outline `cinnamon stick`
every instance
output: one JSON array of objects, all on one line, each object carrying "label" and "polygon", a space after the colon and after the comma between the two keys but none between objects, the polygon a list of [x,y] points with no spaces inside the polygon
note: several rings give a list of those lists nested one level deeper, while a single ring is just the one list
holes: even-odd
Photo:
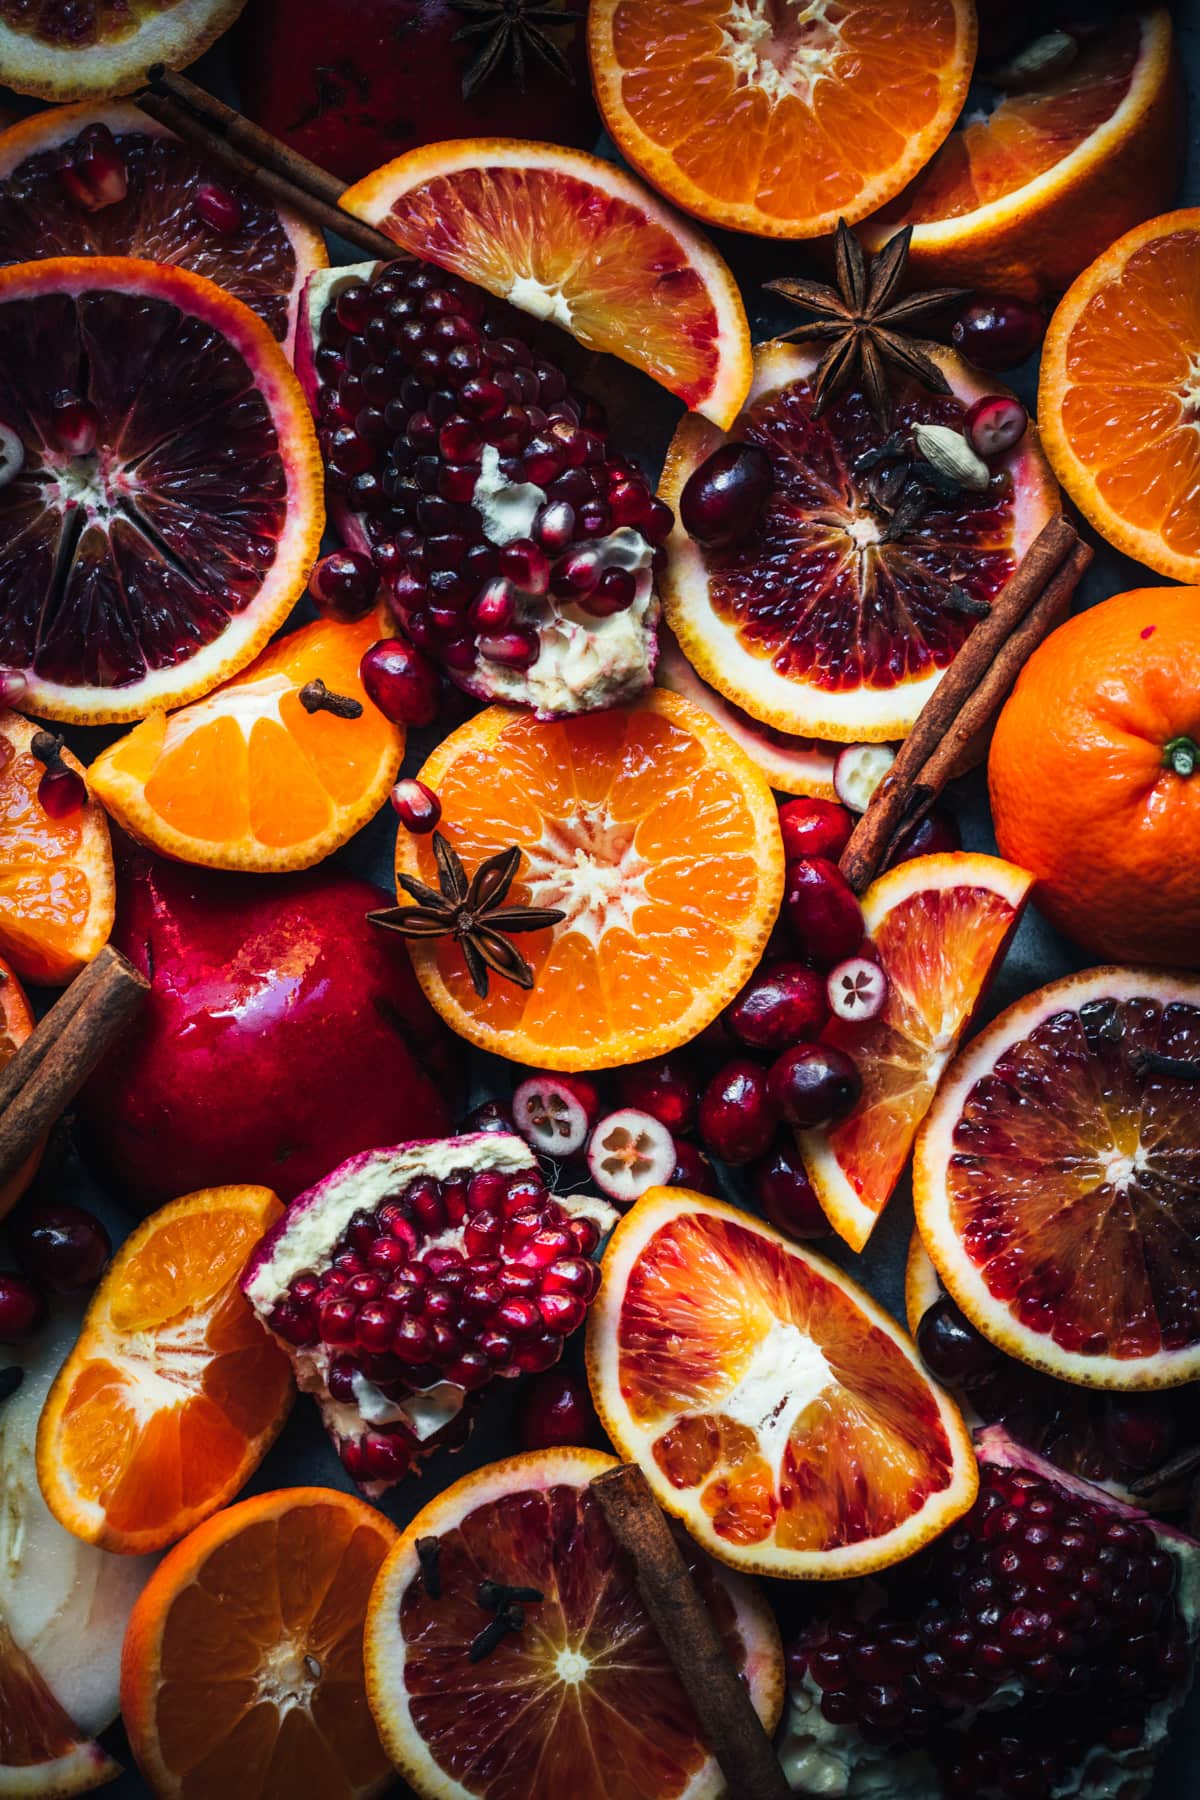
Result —
[{"label": "cinnamon stick", "polygon": [[669,1525],[639,1468],[626,1463],[596,1478],[590,1485],[617,1543],[632,1561],[637,1588],[725,1779],[731,1800],[790,1800],[791,1791],[746,1686],[730,1661],[715,1623],[692,1578]]},{"label": "cinnamon stick", "polygon": [[[923,707],[891,767],[856,826],[839,862],[842,872],[855,892],[862,892],[875,875],[898,831],[911,822],[909,807],[915,786],[925,787],[924,770],[995,663],[999,662],[1010,685],[1019,669],[1018,651],[1030,652],[1037,638],[1022,639],[1009,649],[1020,625],[1035,607],[1044,604],[1049,587],[1080,544],[1076,531],[1061,513],[1048,520],[986,617],[972,632]],[[979,730],[983,715],[980,708],[967,735],[956,739],[955,755],[959,753],[973,731]],[[940,779],[944,782],[954,761],[952,756],[943,762]],[[997,683],[989,691],[996,705]]]},{"label": "cinnamon stick", "polygon": [[76,978],[0,1072],[0,1187],[23,1166],[141,1005],[149,991],[149,982],[118,952],[109,945]]},{"label": "cinnamon stick", "polygon": [[183,75],[157,63],[146,73],[149,90],[177,103],[261,167],[272,170],[331,206],[337,206],[348,185]]}]

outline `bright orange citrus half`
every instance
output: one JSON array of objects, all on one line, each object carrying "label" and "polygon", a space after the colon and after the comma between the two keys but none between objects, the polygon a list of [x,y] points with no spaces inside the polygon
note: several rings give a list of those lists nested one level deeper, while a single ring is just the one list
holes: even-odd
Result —
[{"label": "bright orange citrus half", "polygon": [[775,1576],[817,1579],[865,1574],[906,1557],[971,1506],[978,1479],[968,1436],[954,1404],[925,1374],[910,1340],[865,1291],[825,1260],[724,1203],[678,1189],[654,1188],[641,1197],[619,1223],[604,1257],[601,1288],[588,1319],[588,1374],[598,1412],[618,1451],[640,1464],[663,1507],[678,1516],[701,1545],[736,1568]]}]

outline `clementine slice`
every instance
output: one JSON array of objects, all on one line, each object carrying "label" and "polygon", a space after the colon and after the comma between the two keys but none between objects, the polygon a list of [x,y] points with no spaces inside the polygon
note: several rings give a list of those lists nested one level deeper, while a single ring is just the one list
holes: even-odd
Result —
[{"label": "clementine slice", "polygon": [[853,1058],[864,1087],[854,1110],[829,1128],[797,1134],[805,1166],[825,1214],[854,1250],[863,1249],[906,1164],[918,1128],[930,1106],[940,1078],[977,1007],[1023,913],[1033,879],[1026,871],[994,857],[965,853],[942,853],[906,861],[878,878],[862,897],[864,925],[889,983],[883,1011],[867,1022],[831,1019],[820,1035]]},{"label": "clementine slice", "polygon": [[[123,828],[155,849],[180,860],[228,870],[283,871],[311,867],[347,841],[383,804],[403,759],[405,732],[385,719],[365,694],[358,672],[362,653],[384,633],[377,618],[371,615],[355,624],[315,621],[270,644],[249,668],[202,700],[169,715],[158,711],[104,751],[88,769],[91,787]],[[349,700],[359,708],[358,716],[347,717],[338,700]]]},{"label": "clementine slice", "polygon": [[[34,1017],[29,1002],[13,969],[0,957],[0,1070],[9,1061],[34,1029]],[[39,1147],[10,1180],[0,1185],[0,1219],[8,1212],[24,1192],[37,1169],[41,1156]]]},{"label": "clementine slice", "polygon": [[[37,796],[45,766],[34,757],[30,747],[39,727],[16,712],[0,710],[0,951],[24,979],[37,983],[64,984],[105,945],[112,928],[115,911],[115,892],[109,828],[102,808],[91,798],[77,812],[60,819],[47,814]],[[86,774],[70,750],[62,749],[66,765],[82,775]]]},{"label": "clementine slice", "polygon": [[966,0],[839,0],[836,5],[778,7],[765,0],[594,0],[589,10],[589,46],[596,94],[607,128],[624,156],[669,199],[712,224],[765,236],[805,238],[832,231],[841,217],[852,223],[889,200],[921,169],[949,132],[966,96],[977,45],[975,7]]},{"label": "clementine slice", "polygon": [[1200,584],[1200,207],[1166,214],[1127,233],[1080,275],[1054,313],[1044,344],[1039,385],[1039,412],[1047,454],[1063,486],[1091,523],[1113,545],[1163,575],[1187,584]]},{"label": "clementine slice", "polygon": [[1085,39],[1076,58],[1062,73],[1026,90],[1003,94],[995,105],[969,106],[941,148],[905,191],[860,228],[865,244],[877,251],[902,225],[911,224],[910,271],[919,285],[948,283],[1033,297],[1060,292],[1119,235],[1169,205],[1177,189],[1184,146],[1182,88],[1169,11],[1164,5],[1126,11],[1110,28]]},{"label": "clementine slice", "polygon": [[121,1769],[94,1740],[80,1734],[50,1690],[27,1654],[16,1645],[6,1623],[0,1618],[0,1795],[22,1797],[26,1800],[62,1800],[106,1784],[121,1775]]},{"label": "clementine slice", "polygon": [[144,83],[146,69],[158,61],[178,70],[192,62],[234,22],[246,0],[89,0],[83,5],[26,4],[24,0],[11,0],[0,9],[0,64],[6,84],[19,92],[59,100],[130,92]]},{"label": "clementine slice", "polygon": [[643,1195],[619,1223],[604,1257],[601,1287],[588,1321],[588,1374],[598,1412],[618,1451],[639,1463],[662,1506],[680,1517],[699,1544],[736,1568],[775,1576],[817,1579],[866,1574],[906,1557],[971,1507],[978,1479],[967,1432],[952,1401],[925,1375],[912,1343],[865,1291],[825,1260],[730,1206],[681,1189],[655,1188]]},{"label": "clementine slice", "polygon": [[961,1052],[947,1072],[917,1140],[913,1181],[918,1230],[943,1284],[961,1310],[995,1345],[1035,1367],[1083,1386],[1153,1389],[1193,1381],[1200,1372],[1200,1139],[1197,1135],[1195,1069],[1200,1056],[1200,980],[1131,968],[1098,968],[1054,982],[1010,1006]]},{"label": "clementine slice", "polygon": [[278,1199],[265,1188],[230,1187],[206,1190],[171,1203],[148,1218],[117,1251],[88,1309],[78,1340],[49,1393],[38,1430],[37,1473],[44,1497],[58,1521],[83,1540],[127,1554],[162,1549],[228,1502],[258,1465],[280,1429],[294,1395],[287,1356],[259,1323],[240,1291],[239,1278],[253,1247],[283,1211]]},{"label": "clementine slice", "polygon": [[591,349],[608,352],[644,371],[691,407],[724,426],[737,414],[752,375],[749,328],[739,291],[727,264],[709,244],[623,169],[579,151],[515,139],[465,139],[421,147],[385,165],[347,190],[339,203],[425,260],[455,272],[534,316],[554,321]]},{"label": "clementine slice", "polygon": [[[469,869],[514,844],[522,851],[519,873],[504,903],[561,910],[562,923],[512,939],[534,973],[530,991],[493,974],[485,998],[475,992],[459,942],[452,937],[409,941],[418,978],[433,1006],[457,1032],[481,1047],[537,1067],[569,1071],[617,1066],[671,1050],[703,1031],[737,992],[758,962],[783,896],[784,860],[777,811],[765,777],[704,712],[679,696],[656,688],[636,705],[548,721],[495,705],[467,722],[437,747],[419,774],[443,803],[441,830]],[[437,887],[436,867],[430,839],[400,832],[396,868]]]},{"label": "clementine slice", "polygon": [[211,1800],[223,1794],[242,1800],[368,1800],[391,1784],[391,1772],[367,1709],[364,1692],[363,1621],[373,1582],[397,1535],[389,1521],[359,1498],[320,1488],[296,1487],[246,1499],[196,1529],[164,1558],[136,1604],[126,1633],[122,1666],[122,1711],[134,1755],[157,1800]]},{"label": "clementine slice", "polygon": [[[384,1564],[372,1595],[366,1630],[367,1696],[388,1752],[420,1800],[560,1800],[568,1792],[579,1800],[713,1800],[727,1790],[692,1710],[641,1602],[628,1564],[617,1551],[589,1482],[618,1464],[613,1456],[579,1447],[522,1454],[472,1472],[431,1501],[409,1525]],[[774,1617],[755,1585],[711,1562],[681,1536],[681,1547],[768,1732],[777,1724],[783,1697],[782,1657]],[[523,1625],[477,1661],[470,1647],[494,1616],[481,1608],[478,1589],[484,1579],[535,1591],[541,1598],[522,1603]],[[436,1566],[435,1593],[426,1572]]]}]

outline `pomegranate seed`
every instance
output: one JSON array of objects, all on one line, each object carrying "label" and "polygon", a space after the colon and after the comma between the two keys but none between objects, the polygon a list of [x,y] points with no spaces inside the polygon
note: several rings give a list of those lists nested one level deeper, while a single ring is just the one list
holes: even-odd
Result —
[{"label": "pomegranate seed", "polygon": [[357,1366],[351,1357],[339,1356],[332,1360],[327,1377],[327,1385],[333,1398],[343,1404],[353,1404],[355,1400],[355,1377],[358,1372]]},{"label": "pomegranate seed", "polygon": [[770,1099],[779,1114],[791,1124],[804,1128],[822,1128],[848,1113],[861,1097],[862,1085],[856,1066],[846,1054],[833,1046],[818,1044],[800,1044],[783,1053],[771,1067],[767,1082]]},{"label": "pomegranate seed", "polygon": [[985,459],[998,457],[1015,447],[1024,436],[1028,425],[1028,415],[1023,405],[1013,395],[984,397],[970,408],[963,422],[963,428],[968,441],[976,454]]},{"label": "pomegranate seed", "polygon": [[499,1101],[489,1100],[473,1110],[466,1118],[463,1128],[466,1132],[493,1135],[515,1134],[515,1124],[508,1109]]},{"label": "pomegranate seed", "polygon": [[585,1381],[571,1370],[554,1370],[535,1377],[525,1389],[518,1414],[518,1434],[524,1450],[542,1450],[562,1446],[595,1446],[603,1441],[601,1428]]},{"label": "pomegranate seed", "polygon": [[446,1378],[470,1391],[481,1386],[491,1378],[493,1371],[491,1363],[485,1353],[478,1349],[468,1349],[445,1367]]},{"label": "pomegranate seed", "polygon": [[802,963],[776,963],[753,976],[724,1015],[729,1030],[739,1042],[756,1049],[775,1052],[801,1041],[816,1039],[828,1018],[830,1009],[825,984],[819,975]]},{"label": "pomegranate seed", "polygon": [[705,548],[728,548],[742,541],[756,527],[775,482],[770,458],[760,445],[742,442],[729,442],[712,452],[690,475],[680,495],[680,519],[685,531]]},{"label": "pomegranate seed", "polygon": [[827,978],[827,994],[829,1007],[838,1018],[851,1022],[872,1020],[882,1012],[887,999],[889,983],[886,974],[878,964],[865,957],[852,957],[836,965]]},{"label": "pomegranate seed", "polygon": [[327,1300],[321,1306],[318,1318],[319,1335],[325,1343],[349,1346],[355,1341],[357,1316],[357,1309],[353,1300],[347,1297]]},{"label": "pomegranate seed", "polygon": [[763,1154],[771,1140],[778,1120],[777,1104],[769,1097],[766,1074],[759,1065],[743,1058],[727,1064],[712,1077],[701,1098],[699,1112],[699,1126],[702,1139],[709,1150],[723,1161],[733,1164],[748,1162]]},{"label": "pomegranate seed", "polygon": [[561,1292],[578,1296],[586,1302],[592,1298],[599,1280],[599,1271],[595,1264],[583,1257],[564,1256],[550,1266],[545,1275],[542,1284],[542,1293]]},{"label": "pomegranate seed", "polygon": [[586,1315],[586,1302],[577,1296],[555,1291],[543,1291],[537,1302],[538,1311],[545,1327],[566,1337],[576,1330],[583,1322]]},{"label": "pomegranate seed", "polygon": [[484,1210],[471,1214],[466,1223],[464,1233],[465,1246],[470,1256],[475,1257],[493,1248],[500,1240],[503,1234],[503,1220],[499,1214]]},{"label": "pomegranate seed", "polygon": [[864,934],[861,909],[857,899],[835,863],[823,857],[809,857],[788,864],[784,915],[801,951],[819,967],[827,970],[856,952]]},{"label": "pomegranate seed", "polygon": [[478,651],[481,656],[502,666],[517,669],[530,668],[538,659],[541,647],[539,636],[532,628],[520,626],[499,636],[487,636],[479,638]]},{"label": "pomegranate seed", "polygon": [[601,578],[602,568],[599,558],[594,552],[587,550],[578,550],[565,557],[554,566],[551,577],[551,588],[555,594],[569,600],[576,599],[589,594],[596,588]]},{"label": "pomegranate seed", "polygon": [[833,782],[838,798],[847,809],[860,814],[865,812],[875,792],[895,761],[895,751],[889,746],[880,744],[847,745],[837,756],[834,767]]},{"label": "pomegranate seed", "polygon": [[54,441],[60,450],[71,456],[88,455],[95,449],[98,437],[100,420],[97,408],[72,390],[63,388],[57,391],[52,398],[50,423]]},{"label": "pomegranate seed", "polygon": [[588,1148],[588,1166],[595,1183],[606,1196],[624,1205],[629,1205],[649,1188],[667,1182],[675,1166],[676,1152],[672,1135],[656,1117],[635,1108],[627,1107],[608,1115],[596,1124]]},{"label": "pomegranate seed", "polygon": [[429,1361],[433,1348],[433,1336],[430,1324],[423,1319],[406,1313],[396,1326],[391,1343],[391,1351],[401,1362],[411,1366],[421,1365]]},{"label": "pomegranate seed", "polygon": [[595,588],[580,600],[581,608],[591,617],[606,617],[627,610],[636,597],[637,587],[634,576],[625,569],[615,567],[604,570]]},{"label": "pomegranate seed", "polygon": [[236,233],[242,224],[243,212],[241,202],[227,187],[211,182],[204,182],[197,186],[194,197],[195,210],[203,223],[218,234],[227,236]]},{"label": "pomegranate seed", "polygon": [[373,1479],[392,1481],[405,1474],[411,1466],[412,1460],[411,1442],[398,1432],[370,1432],[364,1438],[362,1447],[368,1474]]},{"label": "pomegranate seed", "polygon": [[550,1368],[561,1356],[565,1339],[556,1332],[544,1331],[531,1341],[519,1344],[514,1352],[513,1361],[514,1367],[525,1373],[539,1372]]},{"label": "pomegranate seed", "polygon": [[416,778],[405,778],[393,785],[390,796],[391,804],[405,829],[411,834],[422,835],[432,832],[441,821],[442,811],[440,800],[430,788]]},{"label": "pomegranate seed", "polygon": [[487,581],[470,608],[470,623],[473,630],[490,639],[504,636],[515,626],[517,619],[517,595],[510,581],[503,576]]},{"label": "pomegranate seed", "polygon": [[128,172],[124,155],[109,127],[100,121],[88,126],[71,145],[64,146],[58,171],[60,181],[76,204],[89,213],[98,211],[125,199],[128,191]]},{"label": "pomegranate seed", "polygon": [[365,616],[375,602],[378,582],[374,565],[369,557],[357,551],[340,549],[321,558],[314,567],[309,579],[309,592],[321,615],[338,621],[353,622]]},{"label": "pomegranate seed", "polygon": [[512,1113],[518,1131],[534,1148],[556,1158],[568,1157],[583,1149],[591,1127],[600,1112],[599,1096],[593,1084],[584,1077],[545,1074],[531,1077],[519,1085],[513,1094]]},{"label": "pomegranate seed", "polygon": [[39,779],[37,793],[39,803],[48,817],[61,820],[73,816],[87,803],[88,794],[82,775],[66,763],[63,756],[63,739],[50,732],[36,731],[30,741],[30,752],[34,759],[44,767]]},{"label": "pomegranate seed", "polygon": [[552,555],[565,550],[575,536],[575,510],[567,501],[555,501],[542,506],[535,516],[533,524],[533,536],[544,551]]},{"label": "pomegranate seed", "polygon": [[514,1349],[514,1339],[510,1334],[493,1327],[487,1327],[480,1335],[477,1341],[477,1346],[495,1368],[504,1370],[511,1361]]},{"label": "pomegranate seed", "polygon": [[399,1308],[392,1302],[386,1299],[377,1299],[369,1302],[360,1309],[357,1324],[357,1335],[359,1343],[369,1351],[382,1352],[390,1347],[400,1319]]},{"label": "pomegranate seed", "polygon": [[24,698],[28,685],[28,679],[24,672],[15,669],[0,667],[0,706],[5,707],[19,706]]},{"label": "pomegranate seed", "polygon": [[291,1301],[284,1300],[277,1303],[270,1314],[269,1321],[271,1329],[288,1342],[298,1347],[308,1346],[316,1342],[317,1334],[310,1311]]},{"label": "pomegranate seed", "polygon": [[582,1217],[572,1217],[567,1222],[567,1228],[574,1240],[576,1251],[582,1256],[590,1256],[598,1245],[601,1234],[599,1226],[593,1220]]},{"label": "pomegranate seed", "polygon": [[530,539],[518,539],[502,547],[499,554],[500,572],[518,589],[530,595],[541,596],[548,591],[550,576],[550,563],[543,549]]},{"label": "pomegranate seed", "polygon": [[532,1300],[516,1295],[508,1295],[496,1309],[496,1322],[515,1337],[523,1337],[541,1328],[541,1316],[537,1307]]}]

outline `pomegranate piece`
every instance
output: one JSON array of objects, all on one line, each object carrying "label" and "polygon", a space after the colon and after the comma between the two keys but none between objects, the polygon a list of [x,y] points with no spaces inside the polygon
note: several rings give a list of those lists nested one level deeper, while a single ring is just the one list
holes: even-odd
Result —
[{"label": "pomegranate piece", "polygon": [[819,968],[826,971],[857,951],[865,932],[859,902],[835,863],[824,857],[807,857],[788,864],[783,914],[799,949]]},{"label": "pomegranate piece", "polygon": [[698,1105],[698,1089],[693,1075],[676,1055],[629,1066],[618,1075],[618,1093],[622,1105],[648,1113],[662,1124],[675,1136],[689,1131],[694,1124]]},{"label": "pomegranate piece", "polygon": [[437,795],[425,784],[415,778],[406,778],[397,782],[391,790],[390,801],[404,829],[413,834],[422,835],[434,831],[442,818],[442,807]]},{"label": "pomegranate piece", "polygon": [[975,296],[960,312],[951,329],[951,341],[961,353],[978,367],[993,372],[1011,369],[1025,361],[1039,349],[1046,330],[1046,316],[1038,306],[1016,295]]},{"label": "pomegranate piece", "polygon": [[94,213],[125,199],[128,189],[128,171],[122,151],[108,126],[100,121],[86,127],[73,142],[63,146],[58,171],[59,179],[74,203],[83,211]]},{"label": "pomegranate piece", "polygon": [[22,1209],[10,1222],[9,1237],[13,1253],[24,1271],[40,1286],[60,1295],[73,1293],[95,1286],[111,1257],[112,1247],[108,1232],[95,1215],[69,1202],[50,1202]]},{"label": "pomegranate piece", "polygon": [[782,1131],[764,1158],[750,1170],[754,1198],[764,1215],[775,1228],[791,1238],[804,1239],[829,1235],[831,1227],[817,1199],[791,1134]]},{"label": "pomegranate piece", "polygon": [[20,1343],[35,1334],[46,1321],[46,1306],[40,1291],[25,1279],[7,1271],[0,1271],[0,1343],[9,1344]]},{"label": "pomegranate piece", "polygon": [[778,1122],[778,1108],[768,1092],[766,1071],[757,1063],[743,1058],[728,1062],[712,1077],[701,1098],[699,1117],[700,1133],[707,1148],[722,1161],[735,1165],[752,1161],[766,1151]]},{"label": "pomegranate piece", "polygon": [[783,1053],[772,1066],[767,1077],[767,1088],[771,1103],[782,1118],[800,1128],[815,1129],[827,1126],[850,1111],[861,1096],[862,1084],[857,1068],[849,1056],[834,1046],[823,1044],[800,1044]]},{"label": "pomegranate piece", "polygon": [[855,822],[848,810],[840,804],[819,798],[800,797],[786,802],[779,809],[779,821],[786,856],[789,862],[800,859],[823,858],[836,862],[849,841]]},{"label": "pomegranate piece", "polygon": [[721,445],[691,473],[680,495],[680,521],[689,535],[706,548],[717,549],[735,546],[748,536],[757,524],[773,486],[773,471],[769,455],[759,444],[731,441]]},{"label": "pomegranate piece", "polygon": [[882,744],[856,744],[846,746],[838,755],[834,765],[833,780],[836,793],[845,807],[859,814],[865,812],[876,790],[895,761],[895,752],[890,746]]},{"label": "pomegranate piece", "polygon": [[[314,1394],[343,1463],[367,1493],[375,1495],[420,1463],[462,1416],[471,1396],[495,1378],[545,1370],[558,1360],[567,1337],[581,1325],[600,1278],[591,1254],[616,1218],[612,1208],[593,1198],[550,1196],[530,1148],[517,1136],[483,1133],[369,1151],[353,1158],[297,1200],[260,1245],[243,1278],[243,1289],[257,1313],[289,1350],[301,1389]],[[383,1433],[387,1452],[373,1439]]]},{"label": "pomegranate piece", "polygon": [[1015,446],[1025,434],[1028,424],[1028,415],[1022,403],[1011,395],[983,397],[971,407],[963,422],[964,432],[972,449],[983,459],[999,457]]},{"label": "pomegranate piece", "polygon": [[517,1131],[534,1149],[557,1159],[570,1157],[584,1149],[592,1126],[600,1114],[599,1095],[593,1083],[582,1077],[544,1073],[528,1077],[514,1091],[511,1110]]},{"label": "pomegranate piece", "polygon": [[784,961],[759,970],[730,1005],[725,1016],[729,1030],[736,1039],[750,1048],[774,1053],[796,1043],[816,1038],[830,1015],[825,981],[805,964]]},{"label": "pomegranate piece", "polygon": [[526,1450],[539,1450],[562,1446],[604,1446],[606,1440],[594,1408],[586,1380],[572,1370],[553,1369],[532,1378],[524,1389],[517,1415],[517,1428],[521,1447]]},{"label": "pomegranate piece", "polygon": [[634,1108],[624,1108],[603,1117],[596,1125],[588,1145],[587,1162],[592,1179],[608,1198],[621,1205],[629,1205],[651,1187],[668,1183],[676,1164],[676,1149],[671,1133],[651,1115]]},{"label": "pomegranate piece", "polygon": [[850,1022],[867,1021],[878,1016],[885,1004],[888,992],[888,980],[883,968],[869,958],[860,956],[847,959],[835,966],[827,978],[826,989],[829,1007],[836,1017]]}]

